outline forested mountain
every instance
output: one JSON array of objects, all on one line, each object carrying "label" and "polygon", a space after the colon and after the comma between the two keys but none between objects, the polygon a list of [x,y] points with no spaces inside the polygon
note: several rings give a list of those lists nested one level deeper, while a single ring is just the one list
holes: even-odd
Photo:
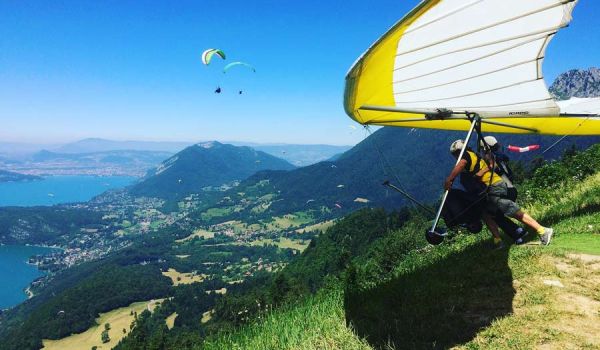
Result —
[{"label": "forested mountain", "polygon": [[[348,212],[365,206],[395,208],[408,204],[404,196],[382,185],[385,180],[389,180],[414,196],[417,200],[427,203],[434,203],[441,193],[443,181],[455,162],[449,153],[449,146],[455,139],[464,138],[464,132],[394,128],[385,128],[379,130],[350,150],[341,155],[334,162],[323,162],[289,171],[266,171],[257,173],[226,194],[235,199],[238,193],[256,189],[258,183],[268,183],[268,186],[262,186],[263,193],[277,193],[277,199],[262,216],[276,215],[325,207],[338,212]],[[527,135],[507,135],[496,135],[502,144],[523,146],[533,144],[540,144],[543,150],[556,142],[559,138],[551,136]],[[599,141],[600,137],[572,137],[564,140],[543,155],[546,160],[556,159],[568,148],[574,147],[584,149]],[[518,154],[508,154],[516,161],[520,161],[526,166],[533,158],[542,156],[541,151]],[[253,215],[249,212],[238,212],[238,216]]]},{"label": "forested mountain", "polygon": [[566,100],[572,97],[585,98],[600,96],[600,69],[593,67],[587,70],[575,69],[563,73],[556,78],[549,90],[554,97],[559,100]]},{"label": "forested mountain", "polygon": [[193,193],[199,193],[208,187],[219,187],[235,180],[243,180],[259,171],[268,169],[277,170],[289,170],[295,167],[286,161],[248,147],[238,147],[217,142],[206,142],[189,147],[162,162],[160,166],[150,171],[145,178],[130,190],[135,195],[156,197],[170,199],[181,198]]},{"label": "forested mountain", "polygon": [[[129,151],[142,151],[165,152],[173,154],[193,145],[191,142],[117,141],[97,138],[89,138],[74,142],[49,148],[52,152],[73,154],[128,150]],[[348,150],[352,146],[344,146],[312,144],[265,144],[233,141],[221,142],[237,146],[247,146],[259,151],[284,159],[297,166],[304,166],[328,159],[334,155]]]},{"label": "forested mountain", "polygon": [[0,244],[43,244],[48,245],[63,244],[70,234],[76,233],[83,227],[92,227],[103,224],[102,215],[89,210],[56,206],[41,207],[0,207]]}]

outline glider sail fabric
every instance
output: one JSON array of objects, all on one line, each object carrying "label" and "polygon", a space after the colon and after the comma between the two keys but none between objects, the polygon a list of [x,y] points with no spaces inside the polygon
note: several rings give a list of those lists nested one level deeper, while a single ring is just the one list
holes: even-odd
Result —
[{"label": "glider sail fabric", "polygon": [[204,65],[209,65],[212,59],[215,54],[222,58],[222,59],[226,59],[226,55],[225,54],[222,50],[218,49],[206,49],[202,54],[201,59]]},{"label": "glider sail fabric", "polygon": [[[542,65],[546,48],[555,34],[569,23],[576,0],[424,0],[381,38],[354,64],[346,78],[345,108],[348,115],[361,124],[368,124],[456,130],[468,130],[469,125],[464,112],[479,114],[483,120],[495,120],[494,124],[483,124],[483,130],[489,132],[560,134],[570,133],[574,135],[600,134],[600,119],[596,116],[560,116],[563,111],[549,94],[543,78]],[[599,114],[599,98],[597,102],[587,101],[587,114]],[[452,111],[446,121],[430,117],[440,110]],[[501,125],[507,124],[516,128]]]},{"label": "glider sail fabric", "polygon": [[247,63],[237,61],[239,62],[233,62],[226,65],[223,70],[223,73],[227,73],[232,67],[236,67],[237,66],[246,68],[250,70],[255,73],[256,73],[256,69],[254,67]]}]

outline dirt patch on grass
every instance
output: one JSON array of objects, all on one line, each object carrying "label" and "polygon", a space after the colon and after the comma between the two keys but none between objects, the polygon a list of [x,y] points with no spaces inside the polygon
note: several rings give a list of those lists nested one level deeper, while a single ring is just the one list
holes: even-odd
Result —
[{"label": "dirt patch on grass", "polygon": [[590,269],[596,271],[600,271],[600,256],[585,254],[568,254],[567,257],[573,260],[578,260],[582,262]]},{"label": "dirt patch on grass", "polygon": [[513,280],[513,286],[516,292],[513,302],[513,314],[495,320],[490,326],[480,332],[474,340],[456,348],[463,349],[581,349],[600,349],[600,256],[577,254],[556,254],[545,252],[535,260],[529,260],[527,265],[512,266],[514,274],[520,270],[519,279]]},{"label": "dirt patch on grass", "polygon": [[561,288],[552,287],[551,301],[556,312],[556,318],[545,325],[552,337],[539,346],[540,348],[551,349],[578,349],[585,348],[600,349],[600,299],[600,256],[580,254],[569,254],[564,258],[554,257],[556,268],[559,272],[560,278],[556,278],[565,287]]}]

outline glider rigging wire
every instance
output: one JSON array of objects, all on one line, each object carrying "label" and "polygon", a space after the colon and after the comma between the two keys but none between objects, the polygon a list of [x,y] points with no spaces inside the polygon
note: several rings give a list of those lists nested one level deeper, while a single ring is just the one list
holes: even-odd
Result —
[{"label": "glider rigging wire", "polygon": [[[392,171],[392,175],[396,180],[399,185],[401,182],[397,174],[393,171],[394,169],[390,163],[376,143],[373,137],[373,133],[368,125],[364,128],[369,134],[368,138],[373,146],[376,150],[379,156],[381,166],[384,173],[384,176],[389,177],[389,173],[386,169],[386,164],[389,169],[393,170]],[[429,213],[434,214],[434,212],[428,207],[420,202],[405,190],[398,186],[390,185],[387,179],[383,184],[394,189],[395,190],[400,193],[412,202]]]}]

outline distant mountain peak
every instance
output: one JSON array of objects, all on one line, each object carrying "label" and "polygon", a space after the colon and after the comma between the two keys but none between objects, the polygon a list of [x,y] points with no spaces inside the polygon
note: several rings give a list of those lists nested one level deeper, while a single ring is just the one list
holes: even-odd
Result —
[{"label": "distant mountain peak", "polygon": [[573,97],[583,98],[598,97],[600,96],[600,69],[596,67],[593,67],[586,70],[580,69],[573,69],[559,75],[555,80],[549,89],[552,96],[557,100],[567,100]]},{"label": "distant mountain peak", "polygon": [[214,141],[195,144],[179,152],[163,162],[156,168],[148,173],[144,179],[132,188],[132,192],[136,195],[150,196],[164,198],[181,198],[193,193],[201,193],[205,187],[214,186],[220,186],[235,181],[243,180],[260,171],[269,170],[291,170],[296,167],[286,161],[266,153],[257,151],[248,147],[239,147]]},{"label": "distant mountain peak", "polygon": [[214,147],[217,146],[221,145],[222,144],[216,141],[209,141],[207,142],[203,142],[196,144],[198,146],[205,149],[209,149]]}]

